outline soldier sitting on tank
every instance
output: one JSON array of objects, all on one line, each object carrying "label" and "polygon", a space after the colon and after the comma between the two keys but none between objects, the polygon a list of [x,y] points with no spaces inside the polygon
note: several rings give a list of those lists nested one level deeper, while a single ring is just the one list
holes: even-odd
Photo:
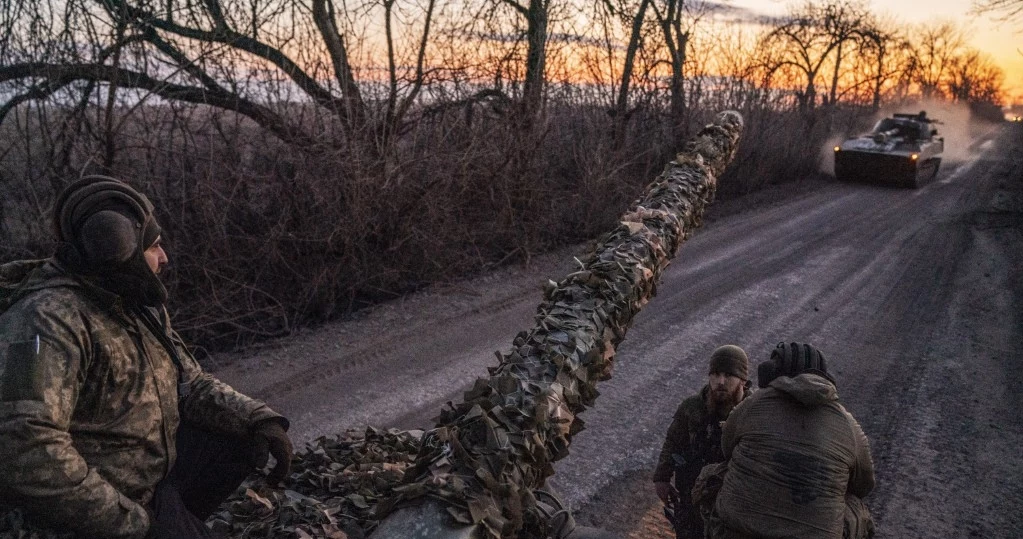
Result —
[{"label": "soldier sitting on tank", "polygon": [[[698,394],[689,397],[681,402],[668,429],[653,477],[657,495],[666,506],[674,508],[674,525],[677,538],[684,539],[704,537],[702,516],[692,502],[690,492],[703,466],[725,460],[721,448],[721,424],[735,406],[750,394],[748,357],[741,347],[725,344],[712,353],[709,363],[708,382]],[[673,475],[675,484],[674,488],[670,483]]]},{"label": "soldier sitting on tank", "polygon": [[170,325],[165,303],[168,295],[157,274],[168,261],[150,200],[123,182],[95,175],[73,183],[57,198],[53,217],[58,246],[55,258],[0,264],[0,358],[0,505],[15,506],[34,527],[69,533],[77,537],[187,539],[211,536],[203,521],[247,476],[273,455],[278,462],[269,479],[274,483],[287,475],[292,452],[285,419],[263,403],[239,393],[203,371]]}]

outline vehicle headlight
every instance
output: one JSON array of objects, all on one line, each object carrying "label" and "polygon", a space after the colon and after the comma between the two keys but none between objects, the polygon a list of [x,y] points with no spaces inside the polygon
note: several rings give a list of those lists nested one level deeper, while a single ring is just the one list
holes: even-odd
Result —
[{"label": "vehicle headlight", "polygon": [[918,160],[919,155],[914,153],[915,154],[911,154],[910,159],[914,161]]},{"label": "vehicle headlight", "polygon": [[839,152],[841,148],[839,147],[841,146],[835,146],[834,149],[835,152]]}]

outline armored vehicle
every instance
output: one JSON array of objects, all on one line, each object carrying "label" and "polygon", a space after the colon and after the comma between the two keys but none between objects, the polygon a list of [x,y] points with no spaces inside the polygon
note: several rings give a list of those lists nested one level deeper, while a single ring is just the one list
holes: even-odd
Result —
[{"label": "armored vehicle", "polygon": [[849,139],[834,148],[834,176],[841,181],[858,181],[891,185],[902,187],[916,188],[936,176],[944,147],[944,139],[938,135],[935,125],[941,122],[927,116],[925,110],[917,114],[897,114],[879,121],[870,133]]}]

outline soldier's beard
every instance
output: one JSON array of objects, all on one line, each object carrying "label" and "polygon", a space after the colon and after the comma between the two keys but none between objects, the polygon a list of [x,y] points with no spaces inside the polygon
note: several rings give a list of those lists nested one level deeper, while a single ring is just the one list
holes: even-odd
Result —
[{"label": "soldier's beard", "polygon": [[724,415],[731,411],[742,399],[743,391],[743,385],[738,385],[735,390],[730,392],[726,390],[712,387],[710,393],[710,399],[709,407],[720,415]]},{"label": "soldier's beard", "polygon": [[68,243],[60,243],[55,256],[66,269],[85,278],[101,288],[120,297],[130,304],[157,307],[167,303],[167,291],[160,279],[149,267],[141,252],[137,252],[127,261],[120,263],[105,263],[93,264],[83,258],[79,249]]}]

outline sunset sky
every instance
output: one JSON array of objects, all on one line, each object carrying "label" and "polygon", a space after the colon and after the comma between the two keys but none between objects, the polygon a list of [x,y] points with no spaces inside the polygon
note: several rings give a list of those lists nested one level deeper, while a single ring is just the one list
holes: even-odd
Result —
[{"label": "sunset sky", "polygon": [[[992,58],[1005,72],[1005,83],[1009,99],[1016,103],[1023,103],[1023,19],[1012,23],[998,22],[990,15],[977,16],[969,13],[973,3],[969,0],[868,0],[869,7],[878,15],[889,14],[896,20],[911,24],[940,22],[951,20],[968,29],[968,35],[973,47],[989,54]],[[732,0],[729,4],[735,7],[770,15],[780,15],[786,13],[791,4],[790,0]]]}]

